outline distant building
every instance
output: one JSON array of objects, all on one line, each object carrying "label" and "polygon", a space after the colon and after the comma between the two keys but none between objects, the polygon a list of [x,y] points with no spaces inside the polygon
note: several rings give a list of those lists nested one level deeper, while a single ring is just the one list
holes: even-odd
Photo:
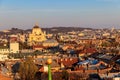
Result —
[{"label": "distant building", "polygon": [[42,32],[41,27],[40,29],[38,25],[35,25],[32,30],[32,32],[33,33],[29,34],[29,40],[28,40],[31,46],[32,45],[36,43],[41,42],[42,42],[46,40],[46,36],[45,32]]},{"label": "distant building", "polygon": [[0,49],[0,54],[4,54],[15,53],[19,53],[19,43],[17,42],[10,42],[9,47],[7,46],[1,46]]},{"label": "distant building", "polygon": [[46,47],[55,47],[59,45],[59,43],[55,40],[54,40],[50,39],[52,40],[47,40],[43,42],[43,46]]},{"label": "distant building", "polygon": [[33,45],[33,50],[38,50],[43,51],[41,50],[45,49],[45,47],[41,45]]},{"label": "distant building", "polygon": [[16,35],[10,35],[9,37],[9,41],[12,42],[17,42],[18,40],[18,36]]},{"label": "distant building", "polygon": [[110,33],[105,33],[101,36],[108,37],[110,36]]},{"label": "distant building", "polygon": [[0,55],[0,61],[4,61],[4,60],[8,59],[7,55],[1,54]]},{"label": "distant building", "polygon": [[84,36],[86,35],[83,33],[80,33],[77,35],[81,37]]},{"label": "distant building", "polygon": [[18,40],[19,42],[23,42],[23,44],[26,40],[26,38],[24,34],[23,35],[21,34],[18,35]]},{"label": "distant building", "polygon": [[19,53],[19,43],[15,42],[14,43],[10,43],[10,53]]},{"label": "distant building", "polygon": [[1,48],[0,51],[0,53],[5,54],[9,53],[9,48]]}]

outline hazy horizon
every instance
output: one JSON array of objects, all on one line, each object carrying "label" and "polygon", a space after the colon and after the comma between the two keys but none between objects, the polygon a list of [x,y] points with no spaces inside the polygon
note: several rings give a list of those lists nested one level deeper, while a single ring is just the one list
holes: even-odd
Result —
[{"label": "hazy horizon", "polygon": [[120,26],[120,15],[119,17],[120,11],[120,0],[0,0],[0,16],[1,14],[0,21],[0,30],[15,28],[26,29],[30,29],[37,23],[40,27],[44,28],[45,27],[60,27],[58,26],[67,27],[76,27],[95,28],[100,28],[98,29],[105,28],[111,28],[114,26],[115,28],[119,28]]}]

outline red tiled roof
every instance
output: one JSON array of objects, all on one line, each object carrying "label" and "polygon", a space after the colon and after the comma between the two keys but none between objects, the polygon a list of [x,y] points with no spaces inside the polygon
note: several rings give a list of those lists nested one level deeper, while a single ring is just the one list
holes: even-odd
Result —
[{"label": "red tiled roof", "polygon": [[73,64],[78,62],[78,58],[65,58],[63,59],[58,59],[58,63],[63,63],[64,66],[72,66]]},{"label": "red tiled roof", "polygon": [[13,80],[11,78],[3,76],[4,75],[0,74],[0,80]]},{"label": "red tiled roof", "polygon": [[33,49],[36,48],[48,48],[48,46],[38,45],[33,45]]},{"label": "red tiled roof", "polygon": [[17,41],[17,37],[10,37],[10,42],[14,42]]},{"label": "red tiled roof", "polygon": [[79,54],[83,53],[81,54],[86,53],[93,53],[97,52],[97,50],[93,48],[87,48],[83,50],[78,50],[77,53]]},{"label": "red tiled roof", "polygon": [[41,45],[37,45],[32,47],[34,48],[32,49],[41,48],[45,48],[45,47]]},{"label": "red tiled roof", "polygon": [[88,53],[93,53],[97,51],[97,50],[93,48],[92,48],[85,49],[85,52]]}]

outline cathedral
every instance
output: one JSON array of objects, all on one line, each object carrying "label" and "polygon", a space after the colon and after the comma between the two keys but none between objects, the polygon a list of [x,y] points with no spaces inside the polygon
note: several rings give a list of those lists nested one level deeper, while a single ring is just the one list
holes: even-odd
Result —
[{"label": "cathedral", "polygon": [[45,32],[42,32],[41,28],[37,25],[35,25],[32,30],[32,32],[33,33],[29,34],[29,40],[28,40],[30,44],[31,45],[41,42],[45,41],[46,39],[47,41]]}]

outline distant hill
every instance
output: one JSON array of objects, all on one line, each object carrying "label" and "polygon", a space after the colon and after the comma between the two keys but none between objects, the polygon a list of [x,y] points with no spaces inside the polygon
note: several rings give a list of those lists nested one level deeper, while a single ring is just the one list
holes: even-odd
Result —
[{"label": "distant hill", "polygon": [[[81,31],[85,29],[93,30],[91,29],[93,28],[88,28],[74,27],[54,27],[50,28],[42,28],[43,31],[46,31],[46,33],[54,33],[54,34],[58,33],[63,32],[63,33],[73,31]],[[16,28],[10,28],[12,29],[8,31],[10,32],[4,32],[0,31],[0,35],[7,34],[11,34],[22,33],[20,34],[30,32],[33,30],[31,29],[24,30]]]},{"label": "distant hill", "polygon": [[73,31],[81,31],[85,29],[93,30],[91,29],[93,28],[86,28],[74,27],[54,27],[50,28],[41,28],[48,33],[55,33],[64,32],[62,33]]}]

